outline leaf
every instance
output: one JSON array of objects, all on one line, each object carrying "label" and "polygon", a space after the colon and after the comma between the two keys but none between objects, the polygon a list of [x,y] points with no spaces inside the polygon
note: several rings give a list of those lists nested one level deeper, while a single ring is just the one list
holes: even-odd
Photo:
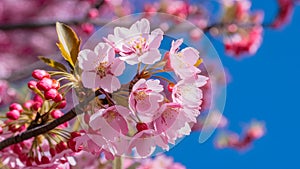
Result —
[{"label": "leaf", "polygon": [[78,53],[79,53],[80,41],[78,37],[71,27],[68,26],[62,23],[56,22],[56,29],[59,41],[59,43],[57,43],[58,48],[60,49],[61,53],[64,58],[70,65],[72,69],[74,69],[76,61],[77,61]]},{"label": "leaf", "polygon": [[49,66],[56,69],[66,72],[67,72],[67,71],[66,67],[62,64],[51,59],[41,56],[39,56],[39,59],[45,63]]}]

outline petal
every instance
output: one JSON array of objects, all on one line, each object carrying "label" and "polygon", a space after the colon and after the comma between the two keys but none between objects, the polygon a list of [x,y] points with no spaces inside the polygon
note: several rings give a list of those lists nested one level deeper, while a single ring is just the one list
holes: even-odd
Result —
[{"label": "petal", "polygon": [[119,57],[119,58],[127,63],[127,64],[134,65],[138,63],[139,63],[139,61],[138,56],[134,53],[130,55],[128,55],[120,53],[120,55],[123,57]]},{"label": "petal", "polygon": [[81,76],[83,85],[85,86],[83,87],[90,88],[95,88],[99,86],[99,84],[96,84],[96,78],[100,78],[98,77],[97,77],[95,72],[92,72],[84,71]]},{"label": "petal", "polygon": [[101,88],[102,88],[108,92],[111,93],[114,91],[118,90],[121,86],[119,79],[114,76],[110,75],[106,75],[105,77],[101,79],[101,85],[100,83]]},{"label": "petal", "polygon": [[83,49],[85,50],[80,51],[78,55],[78,61],[79,67],[83,70],[94,70],[97,65],[95,63],[99,62],[98,61],[98,58],[96,54],[92,51],[88,49]]},{"label": "petal", "polygon": [[171,49],[170,50],[170,54],[172,54],[176,53],[176,52],[180,46],[183,42],[183,39],[182,38],[175,41],[172,41]]},{"label": "petal", "polygon": [[184,55],[183,56],[182,58],[185,63],[190,65],[191,66],[192,66],[198,61],[199,57],[199,53],[196,49],[189,47],[188,47],[184,49],[180,52]]},{"label": "petal", "polygon": [[111,72],[116,76],[120,76],[123,72],[125,69],[125,65],[124,61],[123,61],[118,58],[116,58],[113,62],[111,66]]},{"label": "petal", "polygon": [[100,42],[100,44],[99,42],[95,48],[94,47],[94,51],[97,55],[100,63],[101,62],[105,62],[105,61],[107,62],[112,61],[112,60],[114,57],[115,56],[114,51],[112,47],[106,43],[104,43]]},{"label": "petal", "polygon": [[160,29],[158,28],[151,32],[151,35],[149,37],[149,46],[150,50],[152,48],[157,48],[155,49],[159,48],[160,45],[163,38],[163,36],[164,32]]},{"label": "petal", "polygon": [[141,86],[147,81],[145,79],[141,79],[137,82],[136,82],[132,89],[132,91],[136,91],[139,87],[140,89],[140,85]]},{"label": "petal", "polygon": [[150,24],[148,20],[143,18],[144,19],[142,19],[139,21],[138,21],[131,26],[130,29],[133,32],[131,33],[136,33],[141,34],[139,33],[145,34],[149,34],[150,30]]},{"label": "petal", "polygon": [[142,138],[138,138],[139,140],[137,141],[135,146],[138,154],[143,157],[147,157],[151,155],[154,151],[156,148],[156,146],[154,144],[154,140],[151,140],[154,138],[148,138],[144,139]]},{"label": "petal", "polygon": [[93,130],[97,130],[101,128],[101,123],[100,125],[99,121],[102,117],[104,110],[105,109],[101,109],[98,111],[90,117],[89,125]]},{"label": "petal", "polygon": [[157,80],[150,79],[148,80],[147,80],[146,84],[148,89],[149,89],[156,92],[162,92],[163,91],[163,87],[164,86],[160,85],[160,81],[156,79]]},{"label": "petal", "polygon": [[139,59],[142,63],[147,64],[153,64],[161,59],[161,54],[159,50],[157,49],[151,48],[153,49],[151,49],[147,52],[143,54],[143,55],[138,58],[138,61]]}]

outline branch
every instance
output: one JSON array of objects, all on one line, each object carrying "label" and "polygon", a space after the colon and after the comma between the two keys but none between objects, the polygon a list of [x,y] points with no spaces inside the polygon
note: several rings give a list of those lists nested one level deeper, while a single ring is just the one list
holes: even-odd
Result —
[{"label": "branch", "polygon": [[75,111],[78,110],[82,110],[81,108],[83,107],[92,100],[96,97],[100,95],[102,93],[98,90],[94,93],[96,94],[89,97],[82,103],[78,105],[73,108],[68,112],[59,118],[49,123],[36,127],[21,133],[12,137],[6,139],[0,142],[0,150],[1,150],[11,145],[19,143],[23,141],[47,132],[68,121],[72,119],[78,115],[83,113],[83,111],[77,112]]}]

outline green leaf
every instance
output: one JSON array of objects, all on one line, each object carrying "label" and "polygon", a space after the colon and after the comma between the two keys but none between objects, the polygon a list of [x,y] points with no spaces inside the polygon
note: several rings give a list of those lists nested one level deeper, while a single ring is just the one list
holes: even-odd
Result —
[{"label": "green leaf", "polygon": [[41,56],[39,56],[39,59],[45,63],[49,66],[56,69],[66,72],[67,72],[67,71],[66,67],[62,64],[51,59]]},{"label": "green leaf", "polygon": [[64,58],[70,65],[72,69],[74,69],[77,59],[80,47],[80,41],[78,37],[71,27],[59,22],[57,22],[56,25],[56,29],[59,41],[59,43],[57,43],[58,48],[60,49],[61,53]]}]

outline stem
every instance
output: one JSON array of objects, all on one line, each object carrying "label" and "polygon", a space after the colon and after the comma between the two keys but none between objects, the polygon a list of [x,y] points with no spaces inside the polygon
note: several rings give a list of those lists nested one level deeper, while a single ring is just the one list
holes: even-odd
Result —
[{"label": "stem", "polygon": [[113,162],[113,169],[122,169],[122,157],[115,157],[114,161]]}]

